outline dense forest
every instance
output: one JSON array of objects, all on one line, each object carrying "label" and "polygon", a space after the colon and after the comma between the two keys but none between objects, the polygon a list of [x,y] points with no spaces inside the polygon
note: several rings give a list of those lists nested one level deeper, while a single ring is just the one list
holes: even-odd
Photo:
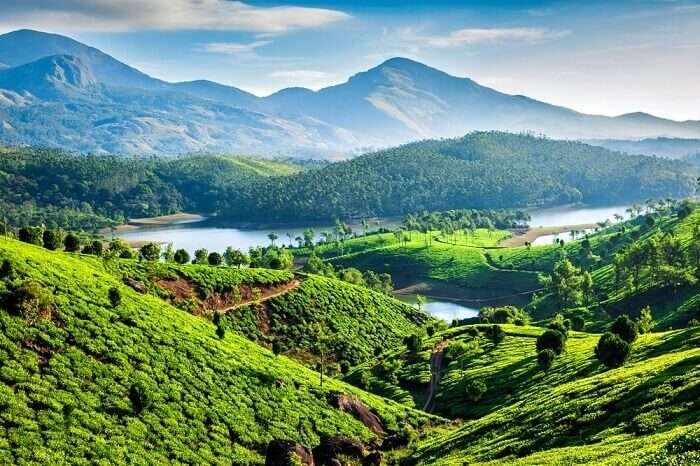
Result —
[{"label": "dense forest", "polygon": [[45,224],[54,227],[93,229],[132,218],[161,215],[186,210],[218,215],[223,221],[282,222],[402,215],[424,211],[524,207],[582,202],[600,204],[632,201],[641,199],[686,196],[694,189],[694,169],[685,163],[650,157],[630,156],[575,142],[550,140],[542,137],[494,132],[480,132],[456,139],[423,141],[320,167],[224,156],[195,156],[172,159],[74,155],[46,149],[4,149],[0,158],[0,207],[9,224]]}]

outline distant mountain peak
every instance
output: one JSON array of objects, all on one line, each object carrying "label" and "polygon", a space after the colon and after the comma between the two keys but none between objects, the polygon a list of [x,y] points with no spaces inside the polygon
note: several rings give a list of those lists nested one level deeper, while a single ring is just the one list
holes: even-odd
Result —
[{"label": "distant mountain peak", "polygon": [[79,58],[68,55],[55,55],[42,58],[34,62],[0,71],[0,85],[5,88],[21,91],[26,91],[36,96],[47,97],[68,92],[72,93],[79,92],[97,85],[98,81],[92,72]]}]

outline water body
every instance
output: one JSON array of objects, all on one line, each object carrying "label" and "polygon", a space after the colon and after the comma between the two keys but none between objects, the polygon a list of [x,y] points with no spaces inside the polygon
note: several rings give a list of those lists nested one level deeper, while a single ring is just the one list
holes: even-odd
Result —
[{"label": "water body", "polygon": [[[453,321],[475,317],[478,315],[479,310],[453,301],[434,300],[426,297],[427,301],[421,308],[433,316],[449,323]],[[416,299],[415,295],[403,295],[396,297],[402,301],[416,306]]]},{"label": "water body", "polygon": [[551,208],[535,209],[528,212],[531,216],[530,225],[532,228],[570,225],[589,224],[593,224],[604,221],[607,219],[613,222],[615,213],[627,218],[628,214],[624,211],[630,206],[625,205],[605,207],[593,207],[572,205]]},{"label": "water body", "polygon": [[589,229],[584,229],[582,234],[579,234],[574,238],[571,237],[570,233],[564,233],[545,235],[539,237],[535,239],[532,243],[534,245],[549,245],[554,243],[556,239],[562,239],[566,242],[575,239],[580,239],[586,234],[595,230]]},{"label": "water body", "polygon": [[[268,228],[240,228],[211,226],[205,222],[191,223],[152,227],[145,227],[120,233],[117,235],[126,240],[165,243],[172,243],[176,249],[182,248],[193,254],[196,249],[204,248],[211,252],[222,252],[229,246],[246,251],[250,247],[270,245],[268,234],[272,232],[279,237],[275,244],[296,244],[294,238],[301,236],[303,231],[310,226],[315,232],[317,241],[322,231],[333,232],[333,224],[288,227],[280,226]],[[626,206],[600,207],[572,206],[529,210],[532,219],[530,223],[531,227],[570,225],[601,222],[607,219],[612,220],[615,213],[625,216]],[[391,227],[396,225],[396,220],[377,220],[369,222],[370,231],[383,227]],[[534,244],[551,244],[553,237],[540,237]],[[352,223],[353,231],[361,232],[361,225]]]}]

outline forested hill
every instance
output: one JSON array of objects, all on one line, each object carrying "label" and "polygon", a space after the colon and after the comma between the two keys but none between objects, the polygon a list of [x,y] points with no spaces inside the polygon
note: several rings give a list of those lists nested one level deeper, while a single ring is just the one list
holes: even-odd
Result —
[{"label": "forested hill", "polygon": [[458,139],[430,140],[407,145],[316,168],[271,161],[219,156],[195,156],[172,159],[156,158],[122,158],[110,156],[83,156],[42,149],[0,149],[0,210],[10,224],[42,224],[72,228],[94,228],[136,217],[163,215],[185,210],[214,214],[226,220],[275,222],[397,215],[425,210],[436,211],[464,208],[512,208],[580,202],[604,204],[659,198],[688,196],[694,189],[695,169],[682,162],[650,157],[631,156],[576,142],[551,140],[534,136],[495,132],[478,132]]},{"label": "forested hill", "polygon": [[230,193],[226,199],[233,200],[223,214],[234,219],[287,220],[399,215],[424,210],[444,210],[460,208],[499,208],[562,204],[580,201],[593,204],[617,203],[649,198],[686,196],[692,192],[694,178],[687,165],[657,158],[631,156],[572,141],[557,141],[535,136],[496,132],[477,132],[458,139],[428,140],[362,156],[349,161],[332,164],[320,170],[303,172],[290,177],[266,179],[263,183],[250,185],[253,191]]}]

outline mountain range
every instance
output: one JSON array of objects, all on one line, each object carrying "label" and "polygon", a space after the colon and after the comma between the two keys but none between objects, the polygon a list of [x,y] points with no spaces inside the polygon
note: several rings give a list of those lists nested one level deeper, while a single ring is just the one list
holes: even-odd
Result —
[{"label": "mountain range", "polygon": [[580,139],[636,139],[661,137],[700,138],[700,121],[678,122],[639,112],[612,117],[585,114],[518,95],[506,94],[405,58],[393,58],[369,70],[354,75],[345,83],[315,91],[303,88],[288,88],[262,98],[240,89],[205,80],[172,83],[156,79],[96,49],[64,36],[22,29],[0,36],[0,143],[18,145],[43,145],[84,152],[138,154],[176,154],[190,152],[216,152],[328,157],[343,156],[363,149],[384,147],[421,139],[451,137],[477,130],[493,130],[540,133],[555,138]]}]

